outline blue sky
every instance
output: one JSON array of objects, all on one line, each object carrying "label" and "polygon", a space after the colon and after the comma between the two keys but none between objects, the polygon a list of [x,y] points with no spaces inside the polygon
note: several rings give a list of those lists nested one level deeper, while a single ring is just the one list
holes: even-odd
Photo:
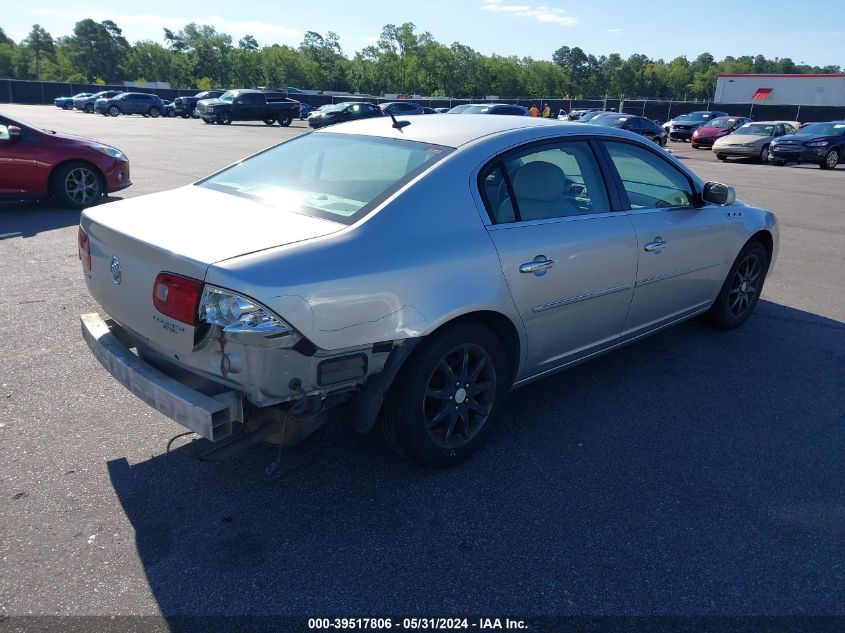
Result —
[{"label": "blue sky", "polygon": [[726,3],[653,0],[620,1],[608,0],[396,0],[304,0],[300,2],[255,0],[238,2],[210,0],[152,0],[118,3],[93,0],[72,3],[65,0],[3,0],[7,8],[0,18],[0,25],[15,41],[25,37],[33,23],[39,23],[55,36],[70,33],[75,22],[86,17],[115,20],[131,42],[142,39],[162,40],[162,27],[176,29],[191,21],[212,24],[237,39],[249,32],[263,45],[274,43],[297,45],[306,30],[337,32],[347,56],[375,40],[384,24],[410,21],[446,45],[458,40],[485,54],[495,53],[548,59],[560,45],[577,46],[595,55],[618,52],[624,56],[637,52],[668,60],[681,54],[691,58],[706,50],[719,59],[727,55],[762,54],[768,57],[790,57],[798,63],[845,65],[845,0],[814,0],[802,3],[791,0],[741,0]]}]

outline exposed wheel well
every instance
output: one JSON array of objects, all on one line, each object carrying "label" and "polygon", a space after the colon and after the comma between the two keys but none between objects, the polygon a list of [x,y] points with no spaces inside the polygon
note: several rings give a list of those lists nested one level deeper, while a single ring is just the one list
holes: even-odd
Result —
[{"label": "exposed wheel well", "polygon": [[105,192],[105,178],[101,170],[95,165],[89,161],[78,159],[70,159],[62,162],[54,166],[51,171],[48,178],[48,193],[55,193],[54,189],[55,183],[54,181],[56,172],[62,167],[72,163],[81,163],[93,169],[99,178],[104,194]]},{"label": "exposed wheel well", "polygon": [[761,243],[766,250],[768,261],[771,263],[774,245],[771,233],[765,230],[761,230],[754,234],[749,240],[750,241],[755,240]]},{"label": "exposed wheel well", "polygon": [[520,356],[520,342],[517,329],[509,318],[500,313],[492,311],[478,311],[462,315],[440,327],[447,327],[461,321],[472,320],[479,322],[489,329],[497,336],[506,352],[510,369],[510,382],[514,380],[519,366]]}]

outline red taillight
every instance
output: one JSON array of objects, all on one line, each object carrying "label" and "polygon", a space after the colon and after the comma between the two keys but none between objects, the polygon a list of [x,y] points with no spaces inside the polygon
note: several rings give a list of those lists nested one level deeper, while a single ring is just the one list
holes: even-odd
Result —
[{"label": "red taillight", "polygon": [[153,302],[156,309],[163,314],[183,323],[194,325],[197,321],[197,313],[204,283],[195,279],[167,272],[161,272],[155,279],[153,293]]},{"label": "red taillight", "polygon": [[90,243],[88,235],[80,226],[78,230],[78,253],[84,270],[88,271],[92,271],[92,266],[90,250]]}]

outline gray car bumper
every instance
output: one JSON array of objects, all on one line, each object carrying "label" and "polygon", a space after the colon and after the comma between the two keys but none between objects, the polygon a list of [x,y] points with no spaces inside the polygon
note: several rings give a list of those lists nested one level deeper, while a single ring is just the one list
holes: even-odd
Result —
[{"label": "gray car bumper", "polygon": [[83,337],[97,359],[114,378],[130,391],[156,410],[192,431],[212,441],[216,441],[231,435],[233,421],[243,421],[243,402],[241,394],[231,391],[210,396],[197,391],[166,375],[140,358],[126,346],[127,337],[116,323],[103,319],[97,312],[80,316]]}]

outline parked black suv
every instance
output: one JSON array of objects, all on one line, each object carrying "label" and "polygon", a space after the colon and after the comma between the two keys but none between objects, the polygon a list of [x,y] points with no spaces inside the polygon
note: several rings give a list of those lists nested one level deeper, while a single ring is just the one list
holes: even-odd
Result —
[{"label": "parked black suv", "polygon": [[176,115],[186,118],[193,117],[197,119],[199,115],[196,111],[196,105],[200,99],[213,99],[218,98],[226,92],[222,90],[209,90],[200,92],[192,96],[178,97],[174,100],[174,106]]},{"label": "parked black suv", "polygon": [[157,94],[125,92],[109,99],[98,99],[95,103],[95,107],[98,113],[110,116],[118,116],[122,114],[139,114],[156,118],[166,113],[165,105]]},{"label": "parked black suv", "polygon": [[383,103],[379,106],[386,116],[392,114],[395,116],[420,115],[425,114],[422,106],[412,102],[404,101],[392,102]]},{"label": "parked black suv", "polygon": [[816,163],[823,169],[834,169],[845,156],[845,121],[833,121],[822,123],[814,123],[800,129],[794,134],[787,135],[773,139],[769,147],[769,161],[776,165],[783,165],[788,162],[807,163]]}]

